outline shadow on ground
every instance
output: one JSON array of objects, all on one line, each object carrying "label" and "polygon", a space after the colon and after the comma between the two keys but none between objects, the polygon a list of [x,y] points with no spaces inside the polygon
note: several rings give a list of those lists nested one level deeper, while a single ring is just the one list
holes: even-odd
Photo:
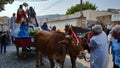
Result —
[{"label": "shadow on ground", "polygon": [[[7,49],[7,53],[3,54],[5,53],[0,54],[0,68],[35,68],[36,62],[36,57],[34,51],[33,53],[29,53],[27,58],[25,59],[21,58],[21,56],[18,57],[20,58],[16,58],[16,50],[14,46],[8,46]],[[44,65],[45,66],[40,66],[40,68],[50,68],[50,66],[49,62],[47,58],[45,58],[43,59]],[[65,61],[64,65],[65,67],[63,68],[71,68],[71,62],[69,58],[66,58]],[[90,68],[85,66],[84,65],[77,61],[76,60],[76,64],[77,68]]]}]

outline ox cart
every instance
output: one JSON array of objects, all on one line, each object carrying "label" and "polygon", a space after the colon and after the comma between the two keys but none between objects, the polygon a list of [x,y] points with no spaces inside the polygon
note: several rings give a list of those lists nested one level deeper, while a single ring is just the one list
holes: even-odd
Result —
[{"label": "ox cart", "polygon": [[13,37],[12,40],[16,47],[17,52],[16,53],[18,58],[19,54],[19,48],[22,48],[22,55],[25,59],[27,56],[27,52],[29,48],[30,50],[30,47],[34,47],[34,37]]}]

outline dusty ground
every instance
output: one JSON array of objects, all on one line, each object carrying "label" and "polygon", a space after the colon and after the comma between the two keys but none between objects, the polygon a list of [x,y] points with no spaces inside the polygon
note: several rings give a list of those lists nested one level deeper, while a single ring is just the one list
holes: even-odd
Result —
[{"label": "dusty ground", "polygon": [[[85,61],[86,60],[80,59],[76,60],[79,61],[83,64],[83,65],[88,67],[89,68],[90,68],[90,63]],[[109,67],[107,68],[113,68],[112,58],[112,54],[110,54],[109,57]]]},{"label": "dusty ground", "polygon": [[[26,59],[17,58],[15,57],[16,55],[16,51],[15,46],[7,46],[7,53],[3,54],[5,53],[0,53],[0,68],[35,68],[36,62],[36,58],[34,53],[30,54],[28,58]],[[77,59],[76,64],[77,68],[90,68],[90,63],[85,61],[86,60],[81,59]],[[71,62],[69,56],[66,56],[65,63],[65,65],[64,63],[65,68],[71,68]],[[48,59],[44,58],[44,61],[45,65],[40,67],[41,68],[50,68],[49,65],[50,67]],[[109,68],[112,68],[112,58],[110,54],[109,57]]]}]

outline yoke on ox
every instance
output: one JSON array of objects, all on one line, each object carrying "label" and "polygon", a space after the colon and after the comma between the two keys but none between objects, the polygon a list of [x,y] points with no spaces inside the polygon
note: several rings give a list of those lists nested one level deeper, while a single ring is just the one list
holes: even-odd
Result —
[{"label": "yoke on ox", "polygon": [[77,57],[81,57],[81,55],[84,56],[83,52],[84,50],[81,45],[84,45],[80,43],[78,43],[78,45],[73,41],[73,37],[72,35],[68,37],[67,38],[65,33],[62,33],[58,31],[54,32],[55,33],[45,31],[41,31],[35,34],[35,43],[37,58],[36,64],[36,68],[38,68],[40,64],[44,64],[42,62],[42,56],[44,55],[48,56],[48,58],[50,62],[51,68],[53,68],[55,64],[54,65],[54,60],[55,60],[61,64],[61,68],[64,68],[64,62],[66,54],[68,53],[70,56],[72,64],[72,68],[76,68],[76,59]]}]

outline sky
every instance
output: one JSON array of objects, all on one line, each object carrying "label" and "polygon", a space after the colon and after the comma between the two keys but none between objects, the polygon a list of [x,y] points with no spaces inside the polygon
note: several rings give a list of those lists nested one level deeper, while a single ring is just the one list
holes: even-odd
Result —
[{"label": "sky", "polygon": [[[34,8],[36,12],[37,16],[40,16],[52,14],[65,14],[65,12],[66,12],[69,7],[70,9],[70,7],[80,3],[80,0],[49,0],[43,1],[45,0],[39,1],[34,1],[36,0],[31,1],[27,0],[17,0],[19,1],[15,0],[12,4],[9,4],[5,5],[5,10],[1,12],[0,11],[0,16],[6,16],[11,17],[13,13],[16,13],[19,6],[19,5],[24,3],[25,2],[29,4],[29,6],[35,7]],[[88,1],[91,3],[96,4],[97,8],[98,6],[97,10],[105,10],[109,8],[118,9],[120,9],[120,0],[83,0],[83,2]]]}]

